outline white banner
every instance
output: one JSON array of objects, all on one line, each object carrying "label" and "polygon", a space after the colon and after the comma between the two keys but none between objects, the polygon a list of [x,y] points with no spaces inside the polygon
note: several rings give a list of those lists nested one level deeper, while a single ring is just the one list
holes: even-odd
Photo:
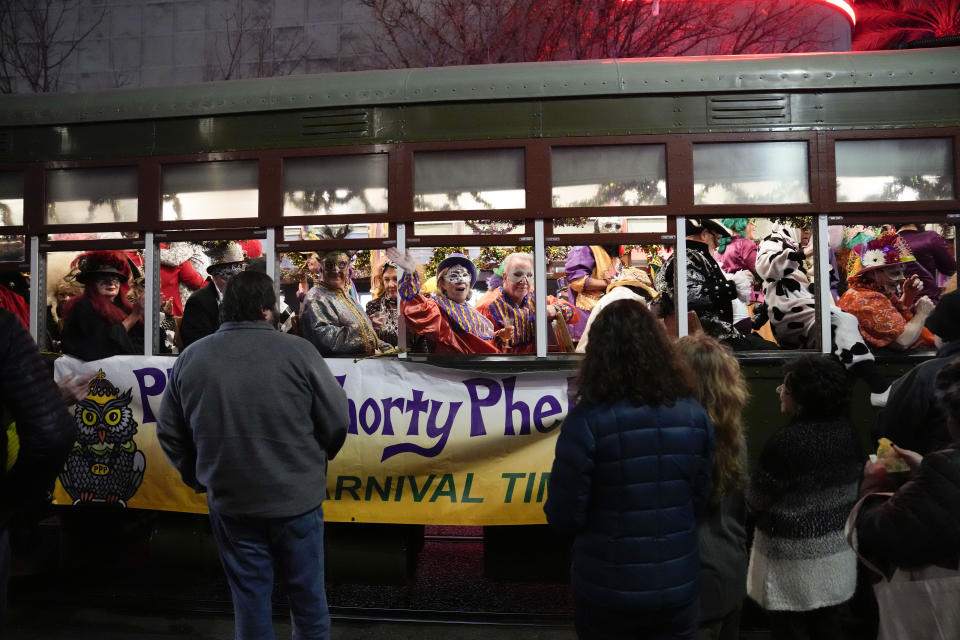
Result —
[{"label": "white banner", "polygon": [[[476,525],[544,523],[542,504],[545,499],[557,430],[568,410],[567,373],[490,374],[384,359],[330,359],[325,360],[349,398],[351,422],[346,444],[328,469],[326,518],[331,521]],[[183,485],[158,446],[155,429],[156,416],[174,357],[121,356],[88,363],[64,356],[56,362],[57,379],[68,373],[94,377],[89,395],[74,408],[79,438],[64,469],[55,496],[58,503],[111,502],[136,508],[196,512],[206,512],[205,499]]]}]

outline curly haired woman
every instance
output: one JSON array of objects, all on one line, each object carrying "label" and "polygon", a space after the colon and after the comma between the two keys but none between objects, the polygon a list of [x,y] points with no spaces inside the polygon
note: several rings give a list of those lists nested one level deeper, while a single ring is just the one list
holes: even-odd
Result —
[{"label": "curly haired woman", "polygon": [[700,592],[697,516],[705,511],[711,491],[711,458],[714,431],[707,413],[694,398],[694,379],[684,359],[679,357],[662,324],[642,302],[627,299],[611,303],[597,315],[580,373],[578,401],[560,428],[544,511],[551,526],[575,535],[571,573],[577,634],[581,638],[631,637],[693,639],[697,633]]},{"label": "curly haired woman", "polygon": [[697,379],[696,397],[707,411],[713,423],[716,443],[713,465],[713,489],[707,514],[700,522],[698,530],[701,568],[701,619],[698,640],[736,640],[739,636],[739,620],[746,589],[748,558],[744,491],[747,459],[741,414],[749,398],[748,388],[739,364],[729,348],[703,333],[682,337],[677,344],[678,352],[687,359]]}]

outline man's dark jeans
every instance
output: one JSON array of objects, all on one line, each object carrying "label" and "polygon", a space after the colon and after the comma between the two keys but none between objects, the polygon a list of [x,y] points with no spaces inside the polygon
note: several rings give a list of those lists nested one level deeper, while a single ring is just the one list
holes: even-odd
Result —
[{"label": "man's dark jeans", "polygon": [[272,598],[275,570],[289,598],[294,640],[326,640],[330,634],[330,621],[324,585],[323,522],[322,505],[313,510],[295,517],[272,519],[219,514],[211,506],[210,515],[212,531],[218,545],[221,560],[231,589],[235,615],[236,635],[237,640],[274,640],[272,620]]}]

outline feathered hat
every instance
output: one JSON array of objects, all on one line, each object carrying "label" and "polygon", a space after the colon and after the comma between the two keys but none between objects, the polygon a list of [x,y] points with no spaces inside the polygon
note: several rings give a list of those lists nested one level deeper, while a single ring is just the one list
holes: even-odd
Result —
[{"label": "feathered hat", "polygon": [[211,264],[207,266],[207,274],[211,273],[217,266],[227,264],[242,263],[246,261],[246,257],[240,245],[234,241],[208,241],[201,243],[204,253],[211,259]]},{"label": "feathered hat", "polygon": [[847,272],[849,281],[867,272],[887,267],[892,267],[911,262],[916,260],[911,250],[902,237],[895,233],[886,233],[879,237],[858,245],[852,249],[848,262]]},{"label": "feathered hat", "polygon": [[635,267],[624,267],[611,282],[606,289],[608,293],[618,286],[631,286],[636,287],[642,290],[652,299],[659,297],[660,293],[652,287],[653,284],[648,273],[643,269]]}]

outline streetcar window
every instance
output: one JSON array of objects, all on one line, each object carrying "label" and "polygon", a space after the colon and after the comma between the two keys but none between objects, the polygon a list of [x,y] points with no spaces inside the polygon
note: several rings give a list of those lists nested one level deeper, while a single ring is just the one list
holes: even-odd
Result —
[{"label": "streetcar window", "polygon": [[702,143],[693,145],[694,185],[694,202],[698,205],[746,204],[782,204],[810,202],[808,155],[808,146],[806,141],[779,141],[775,142],[739,143]]},{"label": "streetcar window", "polygon": [[835,142],[837,202],[890,201],[924,201],[953,199],[955,191],[952,178],[954,171],[952,141],[948,138],[918,139],[896,139],[841,141]]},{"label": "streetcar window", "polygon": [[415,354],[460,355],[536,354],[536,324],[533,294],[535,275],[535,262],[531,246],[456,246],[414,247],[409,250],[417,269],[416,283],[406,273],[399,283],[400,313],[407,327],[408,351]]},{"label": "streetcar window", "polygon": [[258,162],[253,160],[246,161],[222,161],[168,165],[163,168],[162,187],[163,200],[162,217],[163,221],[229,218],[252,218],[258,216]]},{"label": "streetcar window", "polygon": [[[159,287],[154,294],[154,319],[155,335],[152,348],[153,354],[176,354],[193,342],[214,332],[219,325],[219,316],[214,302],[217,298],[217,289],[222,290],[233,276],[244,270],[266,271],[267,254],[261,241],[257,239],[227,240],[213,239],[180,239],[175,231],[155,246],[156,263],[159,274]],[[196,231],[185,231],[185,235],[196,238]],[[194,296],[198,298],[194,303],[189,302]]]},{"label": "streetcar window", "polygon": [[479,235],[483,236],[494,235],[519,235],[525,233],[526,227],[524,220],[453,220],[449,221],[434,221],[414,222],[414,235],[419,236],[454,235],[460,236]]},{"label": "streetcar window", "polygon": [[602,216],[600,217],[582,217],[556,218],[553,223],[554,232],[559,234],[606,233],[665,233],[667,229],[667,216]]},{"label": "streetcar window", "polygon": [[25,237],[22,235],[0,235],[0,262],[10,262],[19,263],[25,261]]},{"label": "streetcar window", "polygon": [[143,273],[143,253],[138,250],[97,250],[88,251],[52,251],[45,254],[46,263],[45,276],[46,310],[41,319],[40,344],[47,350],[62,352],[84,360],[96,360],[117,355],[138,355],[143,354],[144,326],[141,314],[130,328],[119,329],[125,317],[135,313],[140,306],[145,285]]},{"label": "streetcar window", "polygon": [[518,209],[526,206],[523,151],[519,149],[482,149],[477,150],[435,151],[418,152],[414,154],[414,210],[419,211],[471,210],[496,209]]},{"label": "streetcar window", "polygon": [[323,225],[317,224],[293,226],[284,226],[283,231],[284,241],[343,239],[354,239],[385,238],[389,237],[389,223],[382,223],[352,223],[348,225]]},{"label": "streetcar window", "polygon": [[672,253],[672,246],[657,244],[615,245],[548,246],[546,260],[548,267],[547,294],[570,304],[574,313],[565,313],[563,327],[554,319],[548,339],[550,350],[586,352],[593,318],[609,303],[619,299],[629,298],[642,301],[656,310],[655,302],[659,295],[655,288],[656,273],[662,268],[664,262]]},{"label": "streetcar window", "polygon": [[934,349],[934,336],[920,325],[911,328],[910,319],[930,312],[944,292],[955,286],[957,264],[955,253],[955,228],[949,224],[879,220],[875,224],[839,225],[830,227],[830,246],[841,273],[838,305],[856,316],[862,336],[873,352]]},{"label": "streetcar window", "polygon": [[284,161],[284,216],[326,214],[386,213],[387,209],[387,154],[368,154],[288,159]]},{"label": "streetcar window", "polygon": [[739,351],[818,349],[820,345],[819,316],[820,301],[814,284],[820,276],[816,259],[815,217],[804,216],[771,219],[739,217],[735,218],[687,218],[683,231],[686,243],[686,271],[684,276],[678,273],[676,252],[672,251],[661,259],[662,266],[655,270],[655,287],[660,294],[653,306],[670,326],[674,323],[679,300],[678,277],[685,277],[686,308],[680,305],[680,311],[686,315],[689,333],[702,331]]},{"label": "streetcar window", "polygon": [[554,207],[602,207],[666,205],[666,154],[664,145],[624,145],[618,146],[555,147],[551,150],[552,200]]},{"label": "streetcar window", "polygon": [[384,250],[328,248],[318,244],[316,249],[281,253],[279,265],[280,292],[282,301],[278,323],[281,330],[298,333],[308,340],[326,357],[362,357],[386,352],[398,346],[399,308],[397,296],[397,267],[387,261]]},{"label": "streetcar window", "polygon": [[0,172],[0,226],[18,226],[23,224],[23,174],[19,172]]},{"label": "streetcar window", "polygon": [[91,168],[50,170],[46,172],[47,186],[46,223],[53,224],[136,222],[138,202],[138,176],[136,167],[110,167],[106,168]]}]

